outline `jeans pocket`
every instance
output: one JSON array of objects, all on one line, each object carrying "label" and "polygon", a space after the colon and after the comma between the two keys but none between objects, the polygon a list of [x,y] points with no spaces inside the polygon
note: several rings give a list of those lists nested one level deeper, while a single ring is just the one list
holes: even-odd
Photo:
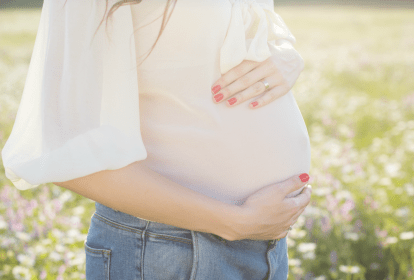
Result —
[{"label": "jeans pocket", "polygon": [[110,280],[109,276],[109,272],[111,255],[111,249],[102,249],[94,248],[88,245],[85,240],[84,246],[86,257],[86,280]]},{"label": "jeans pocket", "polygon": [[193,244],[191,240],[179,239],[174,236],[154,234],[148,234],[144,247],[143,257],[141,266],[143,271],[143,280],[160,280],[183,279],[190,279],[190,277],[193,265]]}]

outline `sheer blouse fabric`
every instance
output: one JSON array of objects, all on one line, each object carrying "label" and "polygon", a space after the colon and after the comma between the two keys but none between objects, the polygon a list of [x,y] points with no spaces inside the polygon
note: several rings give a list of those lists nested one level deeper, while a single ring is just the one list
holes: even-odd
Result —
[{"label": "sheer blouse fabric", "polygon": [[[18,189],[24,190],[36,187],[42,183],[66,181],[104,170],[114,170],[145,159],[149,167],[176,181],[205,194],[230,203],[237,203],[249,193],[271,181],[285,179],[294,172],[309,172],[310,150],[307,131],[291,92],[281,99],[280,104],[257,109],[256,116],[247,116],[248,108],[224,108],[225,104],[213,104],[209,88],[219,77],[244,60],[262,61],[277,53],[279,44],[294,44],[296,40],[279,15],[274,12],[273,0],[178,0],[169,22],[154,51],[142,65],[137,69],[138,56],[152,45],[154,36],[158,35],[159,25],[133,32],[135,28],[151,18],[149,11],[162,11],[166,1],[143,1],[138,5],[120,7],[112,16],[105,30],[106,22],[95,32],[105,13],[105,0],[73,1],[55,0],[45,0],[31,60],[22,97],[12,132],[1,153],[6,175]],[[233,135],[249,135],[243,122],[259,126],[266,115],[269,120],[267,126],[277,128],[275,124],[279,118],[286,128],[294,127],[280,145],[295,139],[291,149],[277,161],[278,150],[273,151],[271,163],[262,154],[264,174],[271,168],[279,174],[250,180],[243,186],[245,178],[236,174],[245,172],[239,170],[227,176],[239,179],[213,181],[215,176],[224,177],[225,173],[215,175],[200,164],[200,168],[192,167],[203,160],[215,165],[220,157],[211,157],[207,142],[213,137],[217,143],[231,134],[223,134],[222,128],[232,124],[238,129]],[[270,135],[266,132],[240,144],[241,149],[248,150],[262,138],[276,139],[277,131]],[[196,119],[203,113],[203,119],[209,118],[215,124],[199,134],[207,126],[205,121],[188,123],[188,118]],[[192,69],[197,70],[190,88],[183,85]],[[217,149],[216,153],[226,158],[227,166],[239,159],[231,160],[224,150]],[[162,133],[173,128],[183,133],[161,137]],[[190,100],[199,98],[197,102],[184,104],[184,96],[178,96],[183,90]],[[157,98],[162,92],[172,97],[170,103]],[[286,113],[276,117],[274,107],[286,108]],[[206,24],[192,26],[191,16]],[[282,170],[287,157],[292,158],[288,169]],[[283,123],[281,118],[290,118],[288,110],[293,111],[292,120]],[[178,101],[182,105],[167,107]],[[186,29],[186,34],[182,33],[178,28]],[[190,94],[196,91],[204,95]],[[171,34],[178,34],[174,40]],[[109,5],[118,1],[110,0]],[[188,46],[180,51],[180,46]]]}]

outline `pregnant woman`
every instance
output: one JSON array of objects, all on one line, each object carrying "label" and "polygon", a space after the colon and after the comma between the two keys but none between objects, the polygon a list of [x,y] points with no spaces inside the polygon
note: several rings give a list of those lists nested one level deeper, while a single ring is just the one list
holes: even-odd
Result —
[{"label": "pregnant woman", "polygon": [[151,0],[145,1],[63,0],[45,0],[24,90],[12,132],[2,152],[6,175],[21,191],[51,182],[95,201],[96,207],[85,243],[87,280],[104,279],[120,280],[139,279],[183,279],[286,280],[288,275],[287,234],[310,201],[311,189],[306,187],[310,165],[310,146],[306,125],[290,90],[303,68],[303,61],[292,45],[295,39],[282,20],[275,12],[272,0]]}]

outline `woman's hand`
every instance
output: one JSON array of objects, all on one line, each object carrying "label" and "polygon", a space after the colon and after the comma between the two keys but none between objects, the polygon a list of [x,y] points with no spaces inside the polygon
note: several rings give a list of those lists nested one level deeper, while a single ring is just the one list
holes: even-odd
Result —
[{"label": "woman's hand", "polygon": [[[249,239],[264,240],[272,240],[286,237],[290,226],[294,224],[310,202],[311,195],[311,191],[310,187],[305,187],[309,177],[305,175],[300,177],[296,175],[284,181],[264,187],[259,190],[248,197],[246,201],[239,207],[242,214],[245,219],[237,223],[236,230],[236,236],[233,240]],[[286,197],[291,193],[298,190],[304,187],[302,192],[296,196],[292,197]]]},{"label": "woman's hand", "polygon": [[[281,44],[276,46],[269,44],[272,56],[262,62],[258,62],[246,60],[230,70],[212,85],[213,102],[218,103],[227,100],[226,104],[229,108],[235,106],[247,100],[264,93],[264,94],[249,105],[250,108],[259,108],[269,103],[286,94],[292,88],[304,67],[304,60],[288,41],[281,39]],[[270,86],[267,91],[262,80],[266,80]]]}]

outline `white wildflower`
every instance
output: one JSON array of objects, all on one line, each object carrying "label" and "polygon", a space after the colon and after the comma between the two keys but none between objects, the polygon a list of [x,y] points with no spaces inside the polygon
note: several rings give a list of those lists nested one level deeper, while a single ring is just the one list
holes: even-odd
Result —
[{"label": "white wildflower", "polygon": [[[388,195],[386,191],[382,188],[380,190],[379,188],[376,192],[376,194],[379,200],[382,201],[387,201],[388,199]],[[388,204],[387,206],[389,206]]]},{"label": "white wildflower", "polygon": [[401,167],[401,163],[397,162],[393,162],[395,163],[387,163],[385,166],[385,170],[390,177],[395,177],[399,176],[399,172]]},{"label": "white wildflower", "polygon": [[396,216],[400,217],[404,217],[408,215],[409,215],[410,211],[411,210],[407,207],[403,207],[398,209],[395,211]]},{"label": "white wildflower", "polygon": [[84,239],[85,238],[86,238],[85,234],[81,234],[81,232],[77,229],[70,229],[67,233],[67,237],[74,238],[76,240],[80,241]]},{"label": "white wildflower", "polygon": [[20,254],[17,256],[17,260],[21,263],[20,264],[26,267],[30,267],[34,265],[35,261],[35,258],[31,257],[27,255]]},{"label": "white wildflower", "polygon": [[294,259],[290,259],[288,260],[289,266],[299,266],[301,265],[301,261],[300,259],[292,258]]},{"label": "white wildflower", "polygon": [[46,220],[46,216],[42,213],[39,213],[38,217],[39,221],[45,222],[44,221]]},{"label": "white wildflower", "polygon": [[66,252],[65,256],[69,259],[74,259],[72,258],[76,257],[76,255],[73,251],[69,251],[67,252]]},{"label": "white wildflower", "polygon": [[8,225],[5,221],[1,220],[0,221],[0,229],[5,229],[9,226]]},{"label": "white wildflower", "polygon": [[306,221],[306,219],[303,214],[306,214],[306,207],[305,210],[301,216],[299,216],[295,224],[296,229],[297,228],[300,228],[304,226]]},{"label": "white wildflower", "polygon": [[29,241],[31,240],[31,236],[28,234],[24,232],[16,232],[15,234],[17,238],[19,238],[21,240],[25,241]]},{"label": "white wildflower", "polygon": [[45,247],[39,244],[37,244],[34,248],[35,253],[38,254],[42,254],[47,253],[47,251]]},{"label": "white wildflower", "polygon": [[347,190],[341,190],[336,193],[335,198],[339,200],[344,199],[346,199],[353,200],[353,196],[351,192]]},{"label": "white wildflower", "polygon": [[390,205],[386,205],[382,208],[382,212],[386,213],[390,213],[394,210],[393,209]]},{"label": "white wildflower", "polygon": [[82,226],[81,223],[81,219],[77,216],[72,216],[70,219],[70,225],[73,227],[77,227]]},{"label": "white wildflower", "polygon": [[12,238],[11,236],[11,238],[3,237],[2,240],[0,239],[1,240],[0,244],[2,247],[6,247],[6,248],[13,244],[17,244],[18,242],[16,238]]},{"label": "white wildflower", "polygon": [[[322,216],[323,212],[320,208],[309,205],[305,208],[305,209],[304,213],[309,214],[307,215],[319,217]],[[303,216],[299,216],[300,219]]]},{"label": "white wildflower", "polygon": [[373,174],[369,176],[368,181],[370,184],[374,184],[375,183],[379,180],[379,176],[377,174]]},{"label": "white wildflower", "polygon": [[83,214],[85,210],[86,209],[82,206],[79,206],[72,209],[74,215],[78,216]]},{"label": "white wildflower", "polygon": [[384,154],[380,154],[382,155],[378,156],[378,162],[383,163],[389,162],[388,161],[389,158],[388,155]]},{"label": "white wildflower", "polygon": [[15,254],[12,250],[8,250],[6,254],[8,256],[6,257],[13,258],[14,258]]},{"label": "white wildflower", "polygon": [[46,239],[41,240],[41,244],[44,245],[48,245],[52,243],[53,242],[49,239],[45,238]]},{"label": "white wildflower", "polygon": [[312,196],[313,194],[319,196],[324,196],[332,192],[332,189],[327,187],[321,187],[319,188],[320,187],[313,189],[312,192]]},{"label": "white wildflower", "polygon": [[71,198],[72,198],[72,194],[71,192],[67,190],[68,191],[65,191],[60,195],[58,199],[59,199],[59,200],[62,204],[64,203]]},{"label": "white wildflower", "polygon": [[303,253],[304,253],[315,250],[316,246],[316,243],[300,243],[298,247],[298,250]]},{"label": "white wildflower", "polygon": [[331,155],[333,155],[338,156],[341,151],[342,148],[341,147],[339,144],[332,142],[328,142],[330,143],[326,143],[328,144],[326,145],[330,147],[327,147],[331,153]]},{"label": "white wildflower", "polygon": [[393,244],[398,242],[398,238],[396,237],[389,237],[386,239],[386,243],[389,244]]},{"label": "white wildflower", "polygon": [[83,254],[79,254],[79,256],[70,260],[69,262],[69,266],[83,265],[85,263],[86,259],[85,255]]},{"label": "white wildflower", "polygon": [[293,267],[292,269],[292,273],[296,275],[302,275],[304,272],[302,268],[298,267]]},{"label": "white wildflower", "polygon": [[55,250],[60,253],[64,252],[66,249],[63,245],[59,244],[58,243],[55,247]]},{"label": "white wildflower", "polygon": [[396,187],[394,190],[394,191],[397,195],[401,195],[403,193],[403,189],[400,187]]},{"label": "white wildflower", "polygon": [[303,253],[303,258],[306,259],[315,259],[316,256],[315,255],[314,251],[310,251],[312,252],[308,252],[304,254]]},{"label": "white wildflower", "polygon": [[82,278],[81,275],[82,275],[81,273],[76,271],[77,272],[72,272],[71,275],[72,278],[70,279],[85,279],[85,275],[84,274]]},{"label": "white wildflower", "polygon": [[53,230],[52,228],[52,235],[59,239],[63,238],[65,234],[61,231],[58,229],[54,228]]},{"label": "white wildflower", "polygon": [[31,279],[32,276],[28,268],[27,268],[20,266],[15,266],[12,271],[13,275],[15,279]]},{"label": "white wildflower", "polygon": [[76,242],[74,238],[70,237],[63,237],[65,238],[61,239],[63,244],[72,244]]},{"label": "white wildflower", "polygon": [[54,251],[50,253],[49,256],[50,259],[56,261],[60,261],[62,259],[61,255]]},{"label": "white wildflower", "polygon": [[340,265],[339,268],[339,270],[345,273],[352,273],[350,274],[358,273],[360,270],[361,269],[357,266],[348,266]]},{"label": "white wildflower", "polygon": [[409,231],[411,232],[402,232],[399,237],[400,237],[401,240],[409,240],[414,238],[414,231]]},{"label": "white wildflower", "polygon": [[6,263],[3,267],[3,270],[4,274],[8,274],[12,269],[12,266],[7,264]]},{"label": "white wildflower", "polygon": [[349,164],[347,164],[343,166],[342,169],[342,173],[349,173],[353,171],[354,169],[353,165]]},{"label": "white wildflower", "polygon": [[293,230],[289,232],[289,236],[294,239],[300,238],[304,238],[302,237],[306,236],[306,231],[304,230],[298,230],[294,228]]},{"label": "white wildflower", "polygon": [[382,139],[377,137],[376,137],[372,140],[371,149],[374,151],[378,151],[381,146],[382,142]]},{"label": "white wildflower", "polygon": [[355,241],[357,241],[359,239],[359,235],[356,233],[349,232],[345,232],[344,237],[345,239],[349,239]]},{"label": "white wildflower", "polygon": [[43,210],[44,208],[44,213],[46,213],[46,217],[47,215],[50,219],[50,217],[54,217],[55,215],[55,213],[52,207],[52,204],[49,202],[45,204]]},{"label": "white wildflower", "polygon": [[390,186],[392,183],[390,179],[391,178],[385,177],[379,180],[379,184],[385,186]]},{"label": "white wildflower", "polygon": [[414,196],[414,188],[413,184],[408,183],[404,185],[405,190],[409,196]]}]

